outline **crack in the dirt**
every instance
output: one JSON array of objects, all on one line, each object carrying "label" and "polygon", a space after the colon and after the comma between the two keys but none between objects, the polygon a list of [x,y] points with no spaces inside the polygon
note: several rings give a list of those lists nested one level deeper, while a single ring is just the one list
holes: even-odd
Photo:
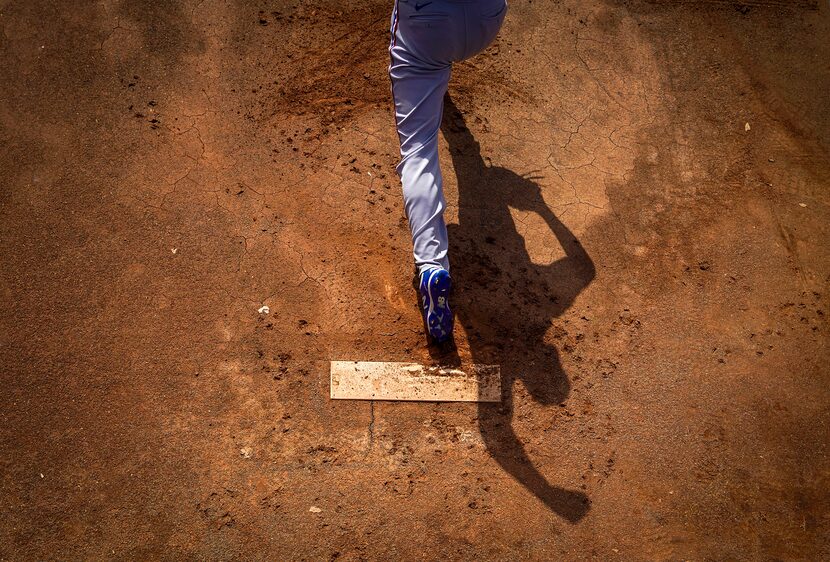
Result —
[{"label": "crack in the dirt", "polygon": [[575,130],[569,132],[568,139],[564,145],[560,146],[561,149],[567,148],[571,141],[574,135],[579,134],[581,128],[584,123],[592,116],[593,112],[593,108],[589,110],[588,115],[585,116],[582,121],[579,122]]},{"label": "crack in the dirt", "polygon": [[374,441],[374,428],[375,422],[374,401],[370,399],[370,419],[367,430],[368,432],[367,447],[364,456],[364,458],[368,456],[371,451],[373,447]]},{"label": "crack in the dirt", "polygon": [[116,31],[120,30],[124,30],[134,32],[137,30],[127,27],[122,27],[120,23],[120,18],[116,17],[116,25],[112,28],[107,36],[99,42],[99,46],[93,51],[102,51],[105,43],[114,35]]}]

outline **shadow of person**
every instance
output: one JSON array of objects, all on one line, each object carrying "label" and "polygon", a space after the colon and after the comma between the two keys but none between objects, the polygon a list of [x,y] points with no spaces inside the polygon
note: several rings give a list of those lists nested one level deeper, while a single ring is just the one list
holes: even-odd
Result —
[{"label": "shadow of person", "polygon": [[[453,308],[467,335],[473,363],[500,363],[502,376],[502,404],[479,403],[478,420],[480,432],[489,452],[501,467],[557,514],[574,523],[580,520],[591,507],[587,494],[551,485],[533,465],[512,427],[514,407],[513,383],[519,379],[532,399],[542,404],[559,404],[567,398],[570,390],[569,381],[561,366],[557,349],[543,339],[554,319],[561,315],[596,275],[593,262],[575,237],[545,204],[538,184],[505,168],[488,165],[481,156],[480,147],[468,128],[462,114],[447,94],[442,129],[448,143],[458,183],[458,225],[449,224],[451,271],[454,283]],[[565,256],[549,265],[533,264],[509,208],[537,213],[549,227],[563,249]]]}]

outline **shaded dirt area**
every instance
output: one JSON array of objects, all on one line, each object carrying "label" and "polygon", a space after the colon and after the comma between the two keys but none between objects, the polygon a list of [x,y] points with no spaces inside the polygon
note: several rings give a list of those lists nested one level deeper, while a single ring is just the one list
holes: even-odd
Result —
[{"label": "shaded dirt area", "polygon": [[78,2],[0,2],[0,264],[0,559],[435,559],[814,560],[830,558],[828,283],[830,279],[830,15],[825,2],[512,2],[500,39],[483,54],[455,67],[442,130],[459,360],[501,364],[504,393],[502,405],[333,402],[328,399],[328,360],[434,361],[424,342],[412,281],[411,245],[394,168],[398,153],[386,78],[389,2],[120,1]]}]

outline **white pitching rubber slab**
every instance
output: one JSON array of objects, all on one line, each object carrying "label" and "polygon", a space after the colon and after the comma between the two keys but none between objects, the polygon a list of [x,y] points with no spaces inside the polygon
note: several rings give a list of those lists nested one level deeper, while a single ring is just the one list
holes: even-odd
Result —
[{"label": "white pitching rubber slab", "polygon": [[500,369],[498,365],[471,365],[462,369],[426,366],[416,363],[384,362],[331,361],[331,399],[412,401],[501,402]]}]

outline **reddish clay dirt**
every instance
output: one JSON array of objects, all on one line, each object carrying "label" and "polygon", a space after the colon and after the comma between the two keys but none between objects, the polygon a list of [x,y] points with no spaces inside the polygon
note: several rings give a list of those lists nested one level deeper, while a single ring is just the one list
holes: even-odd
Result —
[{"label": "reddish clay dirt", "polygon": [[0,2],[3,65],[0,69],[0,297],[0,420],[0,559],[145,559],[812,560],[830,559],[830,382],[827,315],[830,274],[830,13],[825,2],[642,2],[513,0],[501,37],[484,54],[455,68],[441,135],[458,327],[458,360],[501,363],[505,391],[502,405],[342,402],[328,400],[329,359],[430,361],[411,284],[411,249],[395,167],[397,150],[386,77],[389,1],[111,1],[94,2]]}]

